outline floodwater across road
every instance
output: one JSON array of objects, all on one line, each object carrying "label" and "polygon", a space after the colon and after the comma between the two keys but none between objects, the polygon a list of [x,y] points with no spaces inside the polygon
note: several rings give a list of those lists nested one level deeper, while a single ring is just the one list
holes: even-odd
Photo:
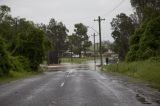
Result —
[{"label": "floodwater across road", "polygon": [[160,106],[159,102],[160,98],[160,93],[157,91],[147,87],[145,85],[128,81],[128,78],[123,77],[118,75],[106,74],[99,71],[94,71],[94,65],[92,61],[80,64],[71,64],[67,63],[55,68],[51,68],[46,72],[40,75],[32,77],[11,82],[11,83],[0,85],[0,106]]}]

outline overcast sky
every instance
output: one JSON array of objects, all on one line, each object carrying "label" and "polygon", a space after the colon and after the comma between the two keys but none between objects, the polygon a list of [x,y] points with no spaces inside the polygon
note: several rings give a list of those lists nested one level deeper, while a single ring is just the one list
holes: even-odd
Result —
[{"label": "overcast sky", "polygon": [[[122,0],[124,1],[122,4],[121,0],[0,0],[0,5],[4,5],[3,4],[7,5],[11,8],[11,12],[12,16],[16,17],[19,16],[28,20],[34,21],[36,23],[41,23],[48,24],[50,18],[54,18],[58,21],[62,21],[70,31],[69,34],[73,33],[74,25],[76,23],[82,23],[86,25],[86,26],[90,26],[94,28],[94,29],[98,31],[98,24],[99,23],[92,21],[100,16],[105,19],[107,20],[102,22],[102,40],[108,40],[113,41],[112,37],[111,36],[111,30],[110,23],[112,19],[113,18],[118,14],[122,12],[123,12],[129,15],[129,14],[134,13],[130,4],[130,0]],[[89,30],[89,35],[90,35],[95,32],[91,29],[87,29]],[[112,11],[120,2],[121,4],[118,8],[113,11]],[[98,42],[98,35],[96,38],[96,42]]]}]

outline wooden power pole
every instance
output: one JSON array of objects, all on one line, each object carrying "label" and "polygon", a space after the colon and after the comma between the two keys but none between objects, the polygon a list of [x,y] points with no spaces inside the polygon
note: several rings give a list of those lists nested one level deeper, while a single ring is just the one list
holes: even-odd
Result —
[{"label": "wooden power pole", "polygon": [[102,43],[101,36],[101,21],[104,21],[106,19],[102,19],[99,15],[97,20],[96,18],[94,21],[98,21],[99,25],[99,41],[100,39],[99,43],[101,44],[99,44],[100,58],[100,65],[102,66],[103,65],[102,52],[102,45],[101,41]]},{"label": "wooden power pole", "polygon": [[96,57],[95,50],[96,49],[95,45],[96,47],[95,42],[95,35],[96,37],[95,33],[92,35],[94,39],[94,61],[96,64]]}]

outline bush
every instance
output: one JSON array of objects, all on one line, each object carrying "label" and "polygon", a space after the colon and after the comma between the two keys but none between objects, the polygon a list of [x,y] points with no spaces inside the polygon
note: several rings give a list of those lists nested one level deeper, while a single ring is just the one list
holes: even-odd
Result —
[{"label": "bush", "polygon": [[130,48],[129,52],[127,53],[126,60],[127,61],[129,62],[137,60],[138,54],[137,52],[139,48],[138,44],[134,44],[136,45],[132,45]]},{"label": "bush", "polygon": [[155,17],[157,18],[148,19],[142,23],[141,27],[136,30],[134,34],[130,38],[130,49],[127,55],[126,59],[127,61],[144,60],[148,59],[152,57],[160,56],[160,31],[159,33],[160,29],[160,17]]},{"label": "bush", "polygon": [[152,57],[147,61],[156,62],[160,62],[160,57]]},{"label": "bush", "polygon": [[9,60],[9,55],[6,50],[4,41],[0,36],[0,76],[2,76],[8,74],[10,69],[11,69],[11,64]]},{"label": "bush", "polygon": [[14,57],[10,56],[11,66],[12,66],[11,70],[14,71],[29,71],[30,70],[29,61],[25,58],[22,56],[18,56]]},{"label": "bush", "polygon": [[0,76],[8,75],[12,69],[12,71],[19,71],[30,70],[29,61],[25,58],[21,56],[16,56],[14,57],[12,56],[7,52],[4,40],[0,37]]}]

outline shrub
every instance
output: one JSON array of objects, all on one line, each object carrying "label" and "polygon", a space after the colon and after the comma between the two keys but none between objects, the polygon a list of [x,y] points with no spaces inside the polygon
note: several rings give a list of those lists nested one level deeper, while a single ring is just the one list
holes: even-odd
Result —
[{"label": "shrub", "polygon": [[160,57],[152,57],[147,61],[156,62],[160,62]]},{"label": "shrub", "polygon": [[11,69],[11,64],[9,60],[9,55],[6,50],[4,41],[0,36],[0,76],[8,74],[10,69]]},{"label": "shrub", "polygon": [[126,59],[127,61],[144,60],[151,58],[151,57],[160,56],[160,31],[159,33],[160,29],[160,17],[154,17],[156,18],[148,19],[142,23],[141,27],[136,30],[134,34],[130,38],[130,46],[129,50],[130,49],[127,55]]},{"label": "shrub", "polygon": [[29,61],[25,58],[22,56],[15,56],[17,57],[10,56],[10,58],[12,69],[11,67],[12,71],[29,71],[30,70]]}]

